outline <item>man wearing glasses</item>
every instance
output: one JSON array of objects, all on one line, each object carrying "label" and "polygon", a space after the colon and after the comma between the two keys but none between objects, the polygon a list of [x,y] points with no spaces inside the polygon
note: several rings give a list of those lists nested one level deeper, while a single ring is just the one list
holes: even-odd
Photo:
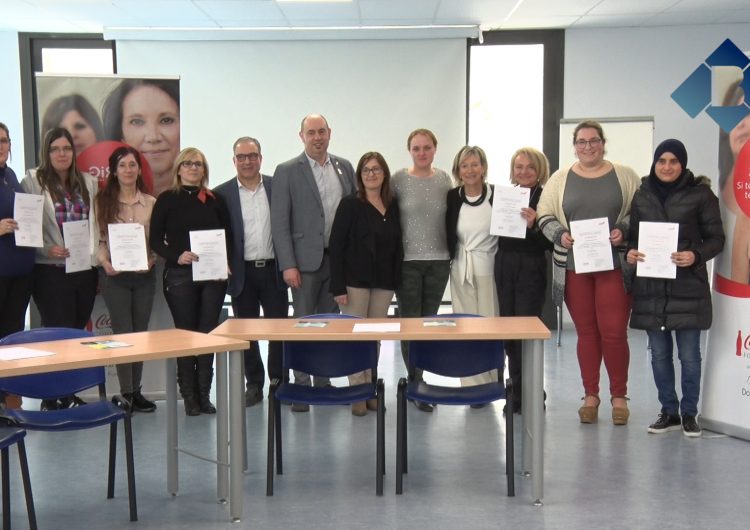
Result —
[{"label": "man wearing glasses", "polygon": [[[310,114],[302,120],[299,136],[304,146],[304,153],[279,165],[274,174],[275,197],[271,207],[272,231],[277,260],[285,282],[292,288],[294,316],[299,317],[312,314],[338,312],[338,306],[329,291],[330,275],[328,244],[332,223],[340,200],[354,191],[356,186],[353,167],[349,161],[328,153],[331,131],[325,118],[318,114]],[[295,383],[310,386],[310,375],[295,371]],[[330,383],[329,379],[315,377],[314,386],[324,386]],[[306,405],[293,405],[292,411],[305,412],[310,408]]]},{"label": "man wearing glasses", "polygon": [[[231,297],[235,316],[241,318],[259,318],[261,306],[265,317],[274,318],[285,318],[288,314],[288,302],[287,287],[280,275],[275,258],[271,232],[270,208],[272,192],[272,178],[260,173],[262,159],[260,142],[254,138],[245,136],[236,140],[233,147],[233,160],[236,170],[236,178],[220,185],[214,191],[224,198],[230,213],[233,239],[229,259],[232,272],[230,276],[227,290]],[[245,405],[249,407],[262,401],[265,373],[258,344],[255,340],[244,353],[246,384]],[[271,341],[268,350],[268,369],[269,379],[282,377],[281,361],[282,345],[277,341]]]}]

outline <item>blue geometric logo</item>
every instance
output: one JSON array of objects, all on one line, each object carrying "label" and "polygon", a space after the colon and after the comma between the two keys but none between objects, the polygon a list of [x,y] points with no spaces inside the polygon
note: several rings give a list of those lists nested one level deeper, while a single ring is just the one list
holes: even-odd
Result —
[{"label": "blue geometric logo", "polygon": [[[726,132],[729,132],[750,113],[750,67],[750,60],[730,39],[726,39],[671,95],[672,99],[689,115],[694,118],[703,110]],[[744,97],[726,99],[727,91],[736,88],[741,90]]]}]

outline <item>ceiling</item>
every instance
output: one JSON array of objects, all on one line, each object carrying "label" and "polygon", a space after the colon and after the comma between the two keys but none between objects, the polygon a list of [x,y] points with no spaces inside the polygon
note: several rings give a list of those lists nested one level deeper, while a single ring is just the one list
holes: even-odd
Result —
[{"label": "ceiling", "polygon": [[[497,29],[570,28],[624,27],[721,24],[750,22],[750,1],[746,0],[359,0],[319,3],[266,0],[3,0],[0,9],[0,30],[27,32],[53,32],[98,33],[120,28],[158,31],[172,28],[229,31],[239,28],[261,28],[287,29],[291,27],[320,28],[358,28],[362,26],[425,26],[466,25],[484,30]],[[200,38],[201,33],[182,37],[189,39]]]}]

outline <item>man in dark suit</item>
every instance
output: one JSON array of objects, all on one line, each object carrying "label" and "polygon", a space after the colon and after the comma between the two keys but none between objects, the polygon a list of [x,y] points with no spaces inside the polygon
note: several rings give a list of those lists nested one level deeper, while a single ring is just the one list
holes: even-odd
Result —
[{"label": "man in dark suit", "polygon": [[[264,316],[271,318],[285,318],[288,314],[288,302],[287,287],[281,278],[275,257],[271,233],[270,209],[272,193],[272,179],[260,173],[262,160],[261,147],[257,139],[242,136],[233,145],[233,159],[237,174],[235,178],[218,186],[214,191],[224,199],[231,216],[233,242],[229,259],[232,274],[229,278],[228,287],[235,316],[242,318],[259,318],[261,306]],[[251,342],[250,348],[244,352],[245,374],[247,382],[246,395],[246,406],[252,406],[262,401],[265,376],[264,367],[257,342]],[[281,352],[283,347],[279,341],[271,341],[268,350],[268,373],[270,379],[282,377]]]},{"label": "man in dark suit", "polygon": [[[330,271],[327,249],[333,218],[341,198],[352,193],[356,188],[354,171],[350,161],[327,153],[331,132],[326,119],[322,115],[310,114],[302,120],[299,135],[304,145],[304,153],[279,165],[274,174],[275,195],[271,210],[272,232],[277,260],[285,282],[291,287],[295,317],[318,313],[339,312],[338,306],[329,291]],[[295,371],[295,383],[310,385],[309,375]],[[328,378],[315,378],[314,384],[319,387],[329,384]],[[301,411],[308,410],[306,406],[295,406],[292,410]]]}]

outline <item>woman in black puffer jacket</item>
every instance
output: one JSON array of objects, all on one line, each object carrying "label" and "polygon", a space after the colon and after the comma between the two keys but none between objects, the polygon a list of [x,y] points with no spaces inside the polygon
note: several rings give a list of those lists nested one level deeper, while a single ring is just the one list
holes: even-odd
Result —
[{"label": "woman in black puffer jacket", "polygon": [[[680,140],[670,139],[661,143],[656,149],[649,176],[643,178],[641,187],[635,194],[632,205],[629,244],[627,262],[632,265],[649,260],[647,256],[637,250],[641,221],[675,223],[679,225],[677,252],[671,253],[671,260],[676,266],[676,278],[672,279],[638,276],[631,270],[627,282],[633,297],[630,327],[647,331],[651,347],[653,373],[662,407],[658,420],[647,429],[652,433],[661,433],[681,429],[686,436],[700,436],[701,430],[695,419],[700,389],[701,365],[700,332],[711,327],[712,315],[711,299],[706,264],[722,250],[725,238],[717,198],[711,190],[709,178],[695,176],[687,167],[687,152]],[[673,360],[673,330],[682,370],[682,400],[677,400]]]}]

